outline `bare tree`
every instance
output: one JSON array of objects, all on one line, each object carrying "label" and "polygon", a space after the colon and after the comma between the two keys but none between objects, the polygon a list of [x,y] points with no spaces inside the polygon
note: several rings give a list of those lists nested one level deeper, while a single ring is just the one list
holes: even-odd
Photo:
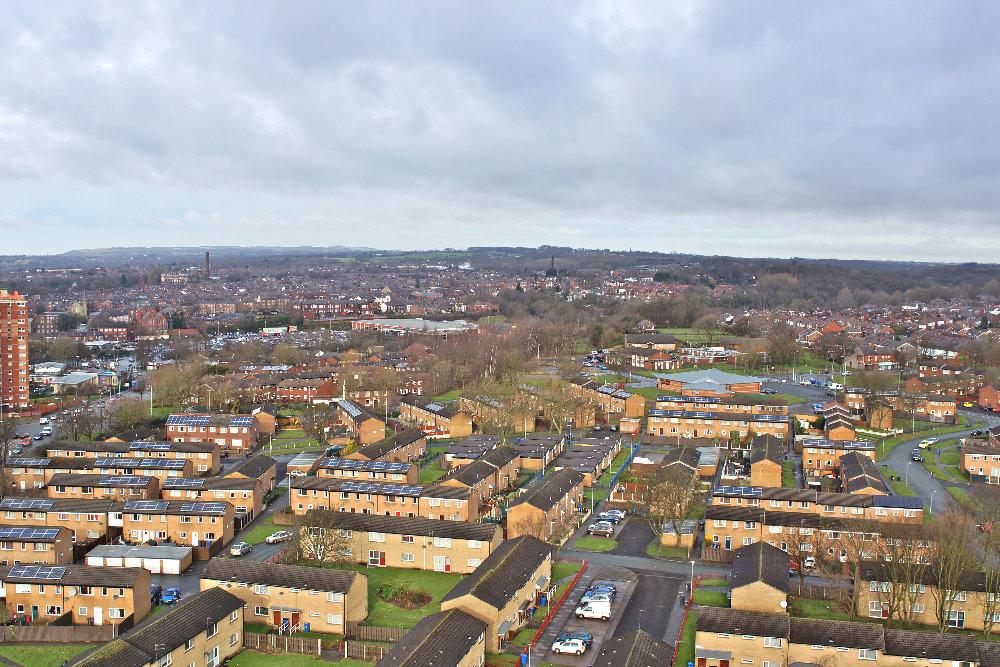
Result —
[{"label": "bare tree", "polygon": [[136,428],[144,423],[147,417],[147,408],[145,402],[140,399],[119,399],[108,409],[109,428],[116,433],[127,431]]},{"label": "bare tree", "polygon": [[975,494],[974,502],[961,505],[958,511],[971,512],[979,533],[978,549],[982,556],[984,623],[984,636],[988,640],[997,625],[996,617],[1000,614],[1000,491],[995,487],[984,487]]},{"label": "bare tree", "polygon": [[805,578],[810,572],[805,563],[806,559],[812,557],[815,562],[814,568],[820,568],[824,567],[822,560],[829,541],[827,533],[818,526],[807,525],[812,517],[804,515],[799,526],[786,526],[783,538],[787,545],[787,551],[791,560],[797,567],[799,582],[799,591],[801,592]]},{"label": "bare tree", "polygon": [[344,527],[342,513],[321,509],[308,511],[305,515],[295,517],[292,532],[293,536],[284,552],[284,561],[294,563],[303,561],[336,562],[352,562],[353,558],[353,540],[352,531]]},{"label": "bare tree", "polygon": [[933,556],[929,569],[937,585],[931,590],[935,605],[935,614],[941,633],[947,629],[956,602],[961,594],[962,584],[969,573],[979,568],[978,557],[975,551],[977,545],[975,524],[969,517],[959,512],[947,512],[937,516],[933,526],[932,544]]},{"label": "bare tree", "polygon": [[642,508],[646,511],[645,520],[656,535],[661,535],[665,526],[670,526],[679,538],[682,534],[683,525],[704,506],[705,500],[700,492],[697,474],[684,466],[676,464],[662,467],[649,477],[645,485],[638,485],[637,492]]},{"label": "bare tree", "polygon": [[16,428],[17,424],[15,420],[5,417],[0,417],[0,499],[7,495],[13,488],[13,480],[10,475],[7,463],[12,453],[15,443]]}]

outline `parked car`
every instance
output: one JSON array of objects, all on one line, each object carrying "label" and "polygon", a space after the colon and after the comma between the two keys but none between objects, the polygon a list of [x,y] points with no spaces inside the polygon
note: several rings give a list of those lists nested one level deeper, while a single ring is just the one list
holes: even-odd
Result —
[{"label": "parked car", "polygon": [[821,403],[813,403],[811,406],[814,412],[818,413],[819,412],[823,410],[823,404]]},{"label": "parked car", "polygon": [[607,537],[613,537],[614,533],[614,525],[609,522],[599,521],[599,522],[589,525],[587,529],[587,534],[592,535],[597,535]]},{"label": "parked car", "polygon": [[601,512],[597,517],[597,522],[606,522],[616,524],[622,521],[623,517],[618,516],[617,514],[613,514],[609,512]]},{"label": "parked car", "polygon": [[181,588],[172,587],[164,590],[161,597],[160,602],[163,604],[173,604],[180,600],[182,596]]},{"label": "parked car", "polygon": [[163,589],[161,585],[157,584],[151,584],[151,603],[155,605],[160,603],[163,593]]},{"label": "parked car", "polygon": [[39,441],[45,438],[45,434],[41,433],[39,433],[34,436],[34,441]]},{"label": "parked car", "polygon": [[265,542],[272,544],[283,542],[291,539],[292,535],[291,531],[285,531],[283,530],[273,533],[266,538],[265,537]]},{"label": "parked car", "polygon": [[578,619],[590,618],[593,619],[609,620],[611,615],[611,604],[610,600],[601,600],[583,603],[575,609],[575,614]]},{"label": "parked car", "polygon": [[970,436],[973,437],[978,437],[984,435],[983,431],[979,429],[978,429],[971,431]]},{"label": "parked car", "polygon": [[230,549],[230,554],[233,556],[241,556],[251,552],[253,546],[245,542],[237,542],[232,545]]},{"label": "parked car", "polygon": [[767,388],[762,388],[760,391],[761,394],[768,395],[777,394],[776,390]]},{"label": "parked car", "polygon": [[593,642],[593,636],[591,633],[584,631],[568,631],[562,633],[557,636],[557,641],[576,640],[580,640],[588,647],[592,646]]},{"label": "parked car", "polygon": [[623,520],[626,516],[626,513],[624,511],[617,509],[612,509],[610,510],[606,510],[601,513],[606,515],[616,516]]},{"label": "parked car", "polygon": [[552,651],[557,654],[573,654],[578,656],[583,655],[587,648],[587,646],[581,639],[568,639],[564,641],[557,640],[552,646]]},{"label": "parked car", "polygon": [[293,470],[288,473],[289,478],[290,477],[296,478],[300,477],[304,477],[308,474],[301,470]]},{"label": "parked car", "polygon": [[926,459],[920,454],[919,450],[914,450],[911,454],[911,460],[915,462],[922,462]]}]

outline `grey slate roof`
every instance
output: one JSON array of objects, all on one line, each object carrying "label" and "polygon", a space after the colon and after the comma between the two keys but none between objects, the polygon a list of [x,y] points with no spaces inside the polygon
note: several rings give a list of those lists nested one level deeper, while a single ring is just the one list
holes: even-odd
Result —
[{"label": "grey slate roof", "polygon": [[657,640],[647,633],[640,629],[626,635],[608,639],[603,642],[594,663],[603,667],[661,667],[669,662],[669,658],[673,655],[673,647]]},{"label": "grey slate roof", "polygon": [[570,492],[573,488],[582,483],[584,477],[580,472],[565,468],[544,476],[539,482],[529,486],[527,491],[511,503],[511,507],[522,504],[527,503],[544,511],[551,509]]},{"label": "grey slate roof", "polygon": [[[413,535],[491,542],[501,528],[493,524],[474,522],[433,519],[421,517],[400,517],[384,515],[342,512],[334,512],[337,527],[346,530],[366,531],[390,534]],[[311,510],[304,515],[303,525],[309,525],[309,518],[312,513],[329,513],[329,510]]]},{"label": "grey slate roof", "polygon": [[346,592],[361,573],[350,570],[267,563],[224,557],[216,557],[211,559],[201,575],[201,579],[208,579],[255,584],[263,584],[283,588],[294,588],[327,592]]},{"label": "grey slate roof", "polygon": [[0,567],[0,581],[7,582],[34,583],[66,585],[102,586],[132,588],[145,571],[141,568],[124,567],[118,568],[110,568],[69,564],[57,566],[66,569],[60,579],[21,577],[14,577],[10,576],[11,567]]},{"label": "grey slate roof", "polygon": [[261,477],[269,470],[276,467],[276,461],[268,456],[258,454],[247,459],[237,465],[224,475],[230,477],[239,474],[255,479]]},{"label": "grey slate roof", "polygon": [[701,607],[697,608],[697,622],[696,627],[698,631],[747,635],[762,637],[788,637],[789,631],[789,617],[782,615],[717,607]]},{"label": "grey slate roof", "polygon": [[886,648],[881,624],[876,624],[797,618],[792,618],[790,622],[789,641],[798,644],[853,648],[864,648],[882,651]]},{"label": "grey slate roof", "polygon": [[538,568],[552,554],[552,546],[536,538],[529,536],[524,536],[504,542],[486,558],[474,572],[463,579],[445,596],[442,601],[452,600],[466,595],[470,595],[497,609],[503,608],[515,593],[528,582]]},{"label": "grey slate roof", "polygon": [[488,626],[485,622],[461,610],[450,610],[430,615],[420,621],[377,663],[377,667],[453,667],[461,661],[484,634]]},{"label": "grey slate roof", "polygon": [[157,616],[147,619],[115,640],[64,663],[68,667],[144,667],[156,659],[183,645],[189,640],[206,631],[208,622],[218,622],[246,604],[241,599],[221,588],[216,587],[197,593],[178,603],[171,609]]},{"label": "grey slate roof", "polygon": [[766,542],[760,541],[738,549],[733,553],[731,588],[736,588],[758,582],[762,582],[786,594],[789,592],[789,578],[788,571],[789,563],[788,554],[780,549]]}]

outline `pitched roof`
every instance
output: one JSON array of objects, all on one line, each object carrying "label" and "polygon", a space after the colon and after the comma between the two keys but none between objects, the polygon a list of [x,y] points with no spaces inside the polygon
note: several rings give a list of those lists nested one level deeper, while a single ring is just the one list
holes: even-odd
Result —
[{"label": "pitched roof", "polygon": [[65,665],[76,667],[143,667],[186,643],[190,639],[206,632],[208,621],[217,622],[245,605],[244,601],[221,588],[215,587],[193,595],[162,614],[147,619],[115,640],[71,660]]},{"label": "pitched roof", "polygon": [[877,624],[797,618],[792,618],[790,622],[789,642],[814,646],[824,646],[873,649],[881,651],[885,649],[885,643],[882,626]]},{"label": "pitched roof", "polygon": [[885,628],[884,633],[885,653],[896,656],[958,661],[972,663],[978,662],[979,656],[977,641],[972,637],[953,634],[947,635],[935,632],[919,632]]},{"label": "pitched roof", "polygon": [[573,488],[582,483],[584,476],[575,470],[565,468],[544,476],[539,482],[528,487],[527,491],[511,503],[511,507],[526,503],[544,511],[549,510],[567,495]]},{"label": "pitched roof", "polygon": [[[346,530],[369,531],[389,534],[412,535],[491,542],[503,528],[494,524],[474,522],[433,519],[421,517],[409,517],[343,512],[335,512],[335,525],[339,528]],[[309,516],[314,512],[328,512],[328,510],[312,510],[304,515],[303,525],[309,525]]]},{"label": "pitched roof", "polygon": [[346,592],[361,573],[348,570],[267,563],[224,557],[211,558],[200,578],[256,584],[263,584],[283,588],[293,588],[329,592]]},{"label": "pitched roof", "polygon": [[267,456],[259,454],[246,459],[232,468],[224,476],[229,477],[238,474],[255,479],[264,475],[269,470],[277,465],[275,460]]},{"label": "pitched roof", "polygon": [[717,607],[697,607],[697,618],[696,625],[697,631],[749,635],[760,637],[788,637],[789,631],[789,617],[784,615]]},{"label": "pitched roof", "polygon": [[526,584],[540,566],[552,554],[552,546],[532,536],[524,536],[505,541],[487,557],[473,573],[463,579],[443,598],[442,602],[470,595],[498,609],[503,608],[517,591]]},{"label": "pitched roof", "polygon": [[789,592],[789,580],[788,571],[789,563],[788,554],[780,549],[765,542],[760,541],[736,550],[733,555],[731,588],[736,588],[758,582],[762,582],[786,594]]},{"label": "pitched roof", "polygon": [[489,626],[483,621],[461,610],[454,609],[433,614],[421,620],[377,663],[377,667],[452,667],[460,662],[478,642]]},{"label": "pitched roof", "polygon": [[657,640],[647,633],[641,630],[637,630],[629,634],[608,639],[603,642],[594,663],[603,667],[660,667],[665,664],[667,657],[673,655],[673,647]]},{"label": "pitched roof", "polygon": [[420,428],[410,428],[393,435],[389,436],[373,443],[359,447],[357,453],[370,460],[379,459],[399,449],[409,445],[426,436]]},{"label": "pitched roof", "polygon": [[57,566],[64,570],[61,576],[57,579],[45,577],[15,577],[10,575],[12,567],[0,567],[0,581],[9,582],[34,583],[66,585],[99,586],[121,587],[128,588],[134,587],[137,581],[145,572],[144,568],[126,567],[98,567],[68,564]]},{"label": "pitched roof", "polygon": [[751,440],[750,459],[751,465],[767,460],[775,463],[781,465],[783,459],[786,446],[782,440],[770,435],[765,435],[761,436],[756,436]]}]

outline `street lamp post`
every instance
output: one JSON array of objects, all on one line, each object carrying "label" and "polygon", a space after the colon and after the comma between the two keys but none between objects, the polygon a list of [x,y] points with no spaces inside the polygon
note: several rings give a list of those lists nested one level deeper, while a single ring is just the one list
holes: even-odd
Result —
[{"label": "street lamp post", "polygon": [[691,567],[690,584],[690,599],[693,600],[694,588],[695,564],[695,560],[691,560],[690,563]]},{"label": "street lamp post", "polygon": [[934,499],[936,495],[936,491],[935,489],[932,493],[929,506],[929,513],[933,515],[933,509]]}]

